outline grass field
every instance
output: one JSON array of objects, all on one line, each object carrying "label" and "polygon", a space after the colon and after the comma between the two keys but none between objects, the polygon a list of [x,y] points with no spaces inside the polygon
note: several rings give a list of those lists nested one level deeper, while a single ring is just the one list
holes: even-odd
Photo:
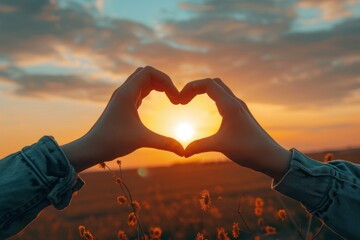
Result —
[{"label": "grass field", "polygon": [[[229,161],[230,162],[200,164],[194,163],[147,169],[141,173],[144,177],[139,176],[137,169],[131,170],[123,170],[123,177],[133,196],[143,206],[138,215],[141,223],[146,232],[151,227],[160,227],[162,231],[161,239],[195,239],[198,233],[203,233],[207,239],[216,239],[217,227],[223,227],[230,237],[233,223],[238,221],[240,228],[240,239],[252,239],[256,236],[261,236],[261,239],[300,239],[289,217],[283,221],[277,217],[277,211],[283,208],[278,199],[275,192],[270,189],[271,179],[261,174],[241,167]],[[107,171],[92,173],[81,174],[87,185],[73,199],[70,206],[61,212],[49,207],[43,211],[39,218],[14,239],[79,239],[78,226],[83,225],[91,231],[97,239],[117,239],[117,232],[120,228],[125,231],[130,239],[136,239],[137,233],[137,227],[129,227],[127,222],[130,211],[129,207],[119,205],[116,200],[117,196],[121,195],[120,189]],[[309,216],[299,203],[282,196],[283,201],[305,235]],[[335,158],[341,158],[360,163],[360,149],[353,150],[334,151]],[[199,199],[199,193],[204,189],[209,189],[211,198],[211,207],[206,211],[201,210]],[[256,197],[262,198],[264,203],[262,216],[256,216],[254,212]],[[324,227],[317,239],[341,239]],[[258,218],[263,218],[263,226],[267,225],[276,228],[276,234],[266,235],[264,229],[258,225]],[[314,219],[311,228],[312,233],[316,232],[321,224],[318,220]],[[322,159],[326,152],[309,154],[316,159]],[[237,209],[239,209],[249,227],[250,233],[246,228]]]}]

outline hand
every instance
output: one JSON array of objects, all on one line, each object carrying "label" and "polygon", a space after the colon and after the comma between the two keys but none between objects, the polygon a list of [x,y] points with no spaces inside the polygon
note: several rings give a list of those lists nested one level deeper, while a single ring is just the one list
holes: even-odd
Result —
[{"label": "hand", "polygon": [[257,122],[244,102],[236,97],[228,87],[219,79],[204,79],[191,82],[184,87],[180,93],[180,104],[188,104],[196,95],[207,93],[210,98],[215,101],[218,110],[222,118],[220,129],[214,135],[191,142],[185,150],[185,157],[204,152],[213,151],[221,152],[233,161],[241,165],[264,173],[276,179],[280,179],[289,167],[290,151],[286,150],[276,143],[264,130]]},{"label": "hand", "polygon": [[61,147],[74,168],[79,172],[96,164],[114,159],[128,154],[139,148],[147,147],[171,151],[183,157],[183,146],[174,139],[157,134],[145,127],[141,121],[137,111],[143,99],[153,90],[165,92],[168,97],[173,104],[178,104],[178,97],[179,93],[169,77],[164,73],[157,70],[151,67],[138,68],[113,94],[106,108],[98,120],[86,135],[79,139]]}]

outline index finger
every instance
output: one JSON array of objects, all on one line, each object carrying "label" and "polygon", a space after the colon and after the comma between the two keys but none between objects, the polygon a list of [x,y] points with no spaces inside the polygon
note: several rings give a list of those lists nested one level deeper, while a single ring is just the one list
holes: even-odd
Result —
[{"label": "index finger", "polygon": [[219,109],[223,109],[230,105],[234,100],[235,99],[214,80],[209,78],[205,79],[197,80],[187,83],[180,93],[180,103],[182,104],[186,104],[192,100],[196,95],[205,94],[205,93],[215,102]]},{"label": "index finger", "polygon": [[141,100],[145,97],[153,90],[164,92],[172,103],[177,104],[178,102],[179,91],[178,91],[170,77],[166,74],[150,66],[146,66],[134,76],[134,87],[137,94],[141,93]]}]

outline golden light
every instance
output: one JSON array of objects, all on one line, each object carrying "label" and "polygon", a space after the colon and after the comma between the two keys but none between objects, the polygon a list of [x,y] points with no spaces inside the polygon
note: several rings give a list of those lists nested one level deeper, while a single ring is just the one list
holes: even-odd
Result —
[{"label": "golden light", "polygon": [[[173,105],[168,99],[164,93],[152,92],[147,98],[143,100],[142,104],[139,109],[139,115],[144,125],[149,129],[161,135],[173,138],[180,142],[184,148],[190,143],[195,140],[209,136],[213,134],[218,130],[221,123],[221,118],[213,101],[208,96],[202,95],[196,97],[188,105]],[[151,156],[158,157],[164,156],[160,162],[163,163],[168,159],[173,159],[173,154],[166,155],[167,153],[163,151],[154,151]],[[148,159],[149,155],[145,158]]]},{"label": "golden light", "polygon": [[194,129],[193,127],[190,123],[186,122],[182,122],[178,124],[175,129],[175,135],[176,139],[183,142],[187,142],[191,140],[193,140],[192,139],[194,135]]}]

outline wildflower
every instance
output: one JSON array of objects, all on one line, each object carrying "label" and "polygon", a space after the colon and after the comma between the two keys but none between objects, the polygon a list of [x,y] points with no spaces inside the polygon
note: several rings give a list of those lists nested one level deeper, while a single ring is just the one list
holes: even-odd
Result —
[{"label": "wildflower", "polygon": [[132,200],[132,205],[134,209],[134,210],[137,214],[138,211],[140,211],[141,207],[140,203],[138,201],[134,200],[133,202]]},{"label": "wildflower", "polygon": [[134,212],[131,212],[128,216],[128,225],[131,226],[135,226],[136,222],[137,224],[136,216]]},{"label": "wildflower", "polygon": [[264,222],[263,218],[260,217],[259,219],[258,217],[257,224],[260,230],[263,230],[264,228]]},{"label": "wildflower", "polygon": [[332,161],[334,157],[334,154],[332,153],[328,153],[324,156],[323,161],[324,162],[326,162],[324,163]]},{"label": "wildflower", "polygon": [[263,208],[258,207],[257,206],[254,210],[255,215],[258,216],[262,216],[263,212]]},{"label": "wildflower", "polygon": [[205,238],[203,234],[199,233],[197,233],[196,240],[205,240]]},{"label": "wildflower", "polygon": [[122,161],[118,160],[116,161],[119,166],[120,168],[121,166],[121,162]]},{"label": "wildflower", "polygon": [[256,236],[255,235],[254,240],[261,240],[261,237],[260,236]]},{"label": "wildflower", "polygon": [[203,190],[202,190],[200,194],[200,198],[199,202],[200,200],[201,209],[205,211],[210,208],[211,204],[210,193],[207,189]]},{"label": "wildflower", "polygon": [[125,232],[126,231],[120,230],[119,229],[117,236],[118,240],[128,240],[127,236]]},{"label": "wildflower", "polygon": [[84,226],[83,225],[79,225],[79,227],[78,228],[80,237],[84,238],[82,237],[84,237],[84,234],[86,230]]},{"label": "wildflower", "polygon": [[117,177],[116,179],[116,183],[120,185],[123,181],[122,180],[121,178]]},{"label": "wildflower", "polygon": [[236,238],[236,240],[239,236],[240,231],[239,224],[237,221],[236,223],[234,222],[232,226],[232,234],[233,238]]},{"label": "wildflower", "polygon": [[162,229],[159,227],[151,227],[149,231],[150,237],[152,239],[160,239],[160,238],[162,234]]},{"label": "wildflower", "polygon": [[264,228],[266,236],[267,235],[271,235],[276,234],[276,228],[269,226],[265,226]]},{"label": "wildflower", "polygon": [[262,198],[258,197],[255,199],[255,207],[259,208],[263,208],[264,206],[264,202]]},{"label": "wildflower", "polygon": [[219,210],[219,209],[215,207],[211,207],[210,210],[211,215],[215,217],[216,218],[221,218],[222,216],[222,215]]},{"label": "wildflower", "polygon": [[92,234],[92,233],[88,230],[84,232],[84,239],[87,240],[95,240],[95,239]]},{"label": "wildflower", "polygon": [[283,209],[279,209],[277,214],[280,220],[281,219],[282,221],[286,221],[285,220],[287,216],[286,211]]},{"label": "wildflower", "polygon": [[105,170],[106,166],[105,162],[101,162],[97,165],[99,165],[99,167]]},{"label": "wildflower", "polygon": [[125,196],[118,196],[117,199],[117,203],[120,205],[124,205],[125,204],[127,200]]},{"label": "wildflower", "polygon": [[230,240],[230,238],[229,238],[227,233],[226,233],[224,228],[217,228],[217,240]]}]

